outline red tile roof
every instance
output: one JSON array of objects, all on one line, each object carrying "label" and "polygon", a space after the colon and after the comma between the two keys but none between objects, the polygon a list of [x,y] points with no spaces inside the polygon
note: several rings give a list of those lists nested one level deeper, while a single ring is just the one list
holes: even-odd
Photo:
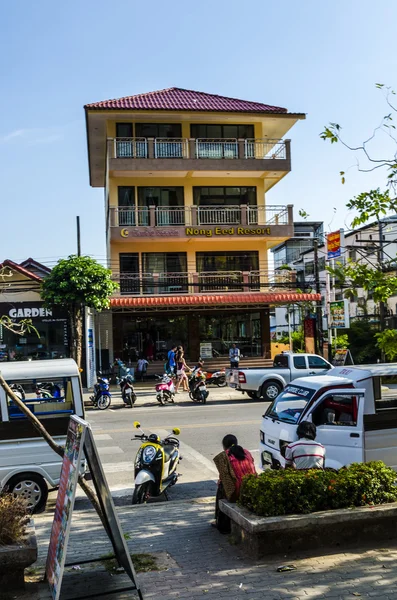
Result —
[{"label": "red tile roof", "polygon": [[288,113],[287,109],[260,103],[225,97],[213,94],[173,87],[166,89],[110,100],[103,101],[85,105],[86,109],[92,110],[96,109],[155,110],[196,111],[217,112],[267,113]]},{"label": "red tile roof", "polygon": [[16,271],[29,278],[35,281],[40,282],[42,281],[42,278],[35,274],[31,272],[22,266],[8,259],[7,259],[0,263],[0,268],[7,267],[12,270]]},{"label": "red tile roof", "polygon": [[270,304],[294,303],[302,301],[321,301],[321,294],[299,293],[248,293],[243,293],[209,294],[193,295],[167,296],[129,297],[111,298],[111,308],[122,307],[135,307],[139,308],[150,307],[183,306],[194,306],[211,305],[215,306],[224,305]]}]

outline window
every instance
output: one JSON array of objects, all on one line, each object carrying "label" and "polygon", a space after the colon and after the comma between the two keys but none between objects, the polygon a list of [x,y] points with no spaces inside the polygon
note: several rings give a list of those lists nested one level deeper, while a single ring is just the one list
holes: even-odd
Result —
[{"label": "window", "polygon": [[302,387],[291,384],[287,386],[284,390],[270,406],[265,414],[267,416],[287,423],[296,424],[311,398],[313,397],[315,390]]},{"label": "window", "polygon": [[153,205],[157,207],[184,207],[184,187],[138,187],[138,204],[140,208]]},{"label": "window", "polygon": [[357,424],[358,405],[357,396],[343,395],[332,395],[327,397],[314,409],[312,417],[313,423],[317,426],[325,425],[340,426],[356,426]]},{"label": "window", "polygon": [[173,293],[188,292],[187,263],[187,253],[142,253],[142,268],[144,276],[143,283],[143,290],[145,294],[164,293]]},{"label": "window", "polygon": [[132,138],[133,136],[133,127],[132,123],[116,123],[116,137],[119,138]]},{"label": "window", "polygon": [[315,356],[309,356],[308,359],[309,368],[318,369],[324,369],[328,370],[330,367],[328,363],[323,359],[321,357]]},{"label": "window", "polygon": [[122,253],[119,255],[120,275],[120,294],[136,294],[140,292],[139,275],[139,257],[138,253]]},{"label": "window", "polygon": [[355,262],[357,260],[356,251],[355,249],[350,249],[348,253],[348,259],[353,262]]},{"label": "window", "polygon": [[325,271],[326,261],[325,257],[321,257],[318,262],[318,270],[321,271]]},{"label": "window", "polygon": [[118,186],[118,206],[124,208],[129,208],[134,207],[135,203],[135,189],[136,188],[132,187]]},{"label": "window", "polygon": [[136,137],[151,138],[182,138],[181,124],[168,124],[158,123],[160,124],[152,123],[147,124],[143,123],[136,123],[135,127],[136,133]]},{"label": "window", "polygon": [[[40,383],[36,380],[10,381],[7,382],[12,388],[15,393],[21,398],[29,409],[41,420],[47,419],[55,416],[69,418],[74,412],[74,399],[71,378],[51,379],[51,381],[40,379]],[[9,420],[26,419],[26,417],[14,403],[12,399],[7,396],[7,403],[9,416]]]},{"label": "window", "polygon": [[215,139],[250,139],[254,138],[254,125],[237,125],[197,124],[192,124],[190,128],[190,134],[192,138]]},{"label": "window", "polygon": [[304,266],[306,275],[313,275],[314,273],[314,262],[312,261],[307,261]]},{"label": "window", "polygon": [[221,271],[226,272],[233,271],[237,271],[241,272],[246,271],[255,271],[259,270],[259,259],[257,251],[239,252],[224,252],[221,251],[217,252],[196,252],[196,266],[198,272],[217,272]]},{"label": "window", "polygon": [[293,357],[294,367],[296,369],[305,369],[307,368],[306,363],[306,358],[303,356],[295,356]]},{"label": "window", "polygon": [[194,204],[198,206],[217,206],[222,205],[231,206],[239,206],[242,204],[247,204],[253,206],[255,206],[257,202],[256,197],[256,187],[193,187]]}]

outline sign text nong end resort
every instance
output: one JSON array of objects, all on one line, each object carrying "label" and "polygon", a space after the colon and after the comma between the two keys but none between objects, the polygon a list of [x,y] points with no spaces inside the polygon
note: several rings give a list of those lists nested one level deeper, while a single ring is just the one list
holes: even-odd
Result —
[{"label": "sign text nong end resort", "polygon": [[188,227],[184,230],[187,236],[204,236],[209,237],[218,236],[241,235],[259,235],[271,235],[271,231],[270,227],[258,227],[254,228],[244,227],[226,227],[204,228]]}]

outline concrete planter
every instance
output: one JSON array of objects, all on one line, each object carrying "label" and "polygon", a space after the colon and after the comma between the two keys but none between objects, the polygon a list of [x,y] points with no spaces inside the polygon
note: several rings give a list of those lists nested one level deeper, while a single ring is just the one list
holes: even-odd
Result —
[{"label": "concrete planter", "polygon": [[344,547],[361,543],[375,543],[381,540],[394,539],[397,534],[397,503],[393,503],[371,507],[361,507],[312,513],[307,515],[292,515],[266,518],[257,516],[246,509],[225,501],[220,501],[220,509],[231,518],[232,526],[232,533],[235,543],[240,544],[245,552],[255,559],[270,554],[285,554],[292,551],[305,550],[316,552],[319,548],[331,548]]},{"label": "concrete planter", "polygon": [[0,590],[8,590],[20,589],[24,587],[24,570],[37,560],[37,543],[33,521],[31,521],[24,539],[19,543],[8,545],[0,546]]}]

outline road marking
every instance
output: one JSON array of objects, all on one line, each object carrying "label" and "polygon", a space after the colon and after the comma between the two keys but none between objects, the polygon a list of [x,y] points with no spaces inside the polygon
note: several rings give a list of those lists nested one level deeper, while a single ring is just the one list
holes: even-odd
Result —
[{"label": "road marking", "polygon": [[94,437],[95,441],[101,441],[110,440],[113,438],[108,434],[95,434],[94,432]]},{"label": "road marking", "polygon": [[124,454],[124,452],[120,447],[116,447],[111,446],[101,448],[103,447],[98,448],[99,453],[100,455],[111,454]]},{"label": "road marking", "polygon": [[128,471],[126,472],[133,471],[134,467],[134,464],[132,460],[130,461],[114,463],[102,463],[102,466],[106,474],[113,474]]},{"label": "road marking", "polygon": [[[189,424],[181,425],[181,430],[190,429],[197,429],[211,427],[221,427],[243,425],[257,425],[259,429],[258,419],[255,420],[245,421],[238,420],[240,421],[213,423]],[[107,429],[108,432],[112,434],[117,433],[125,433],[134,431],[131,423],[131,427],[127,428]],[[175,426],[175,422],[173,425],[165,425],[162,430],[168,435],[176,425]],[[160,435],[160,434],[154,425],[151,425],[151,431],[154,430]]]}]

